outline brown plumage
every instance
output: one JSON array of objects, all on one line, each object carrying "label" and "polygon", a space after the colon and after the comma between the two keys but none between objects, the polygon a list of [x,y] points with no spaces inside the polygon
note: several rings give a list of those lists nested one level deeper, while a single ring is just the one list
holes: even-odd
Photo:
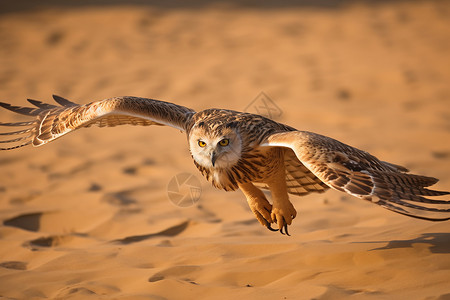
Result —
[{"label": "brown plumage", "polygon": [[[434,221],[449,220],[450,201],[424,198],[449,194],[448,192],[436,191],[426,188],[438,182],[436,178],[410,174],[406,168],[379,160],[368,153],[321,135],[298,130],[258,115],[222,109],[210,109],[198,112],[172,103],[138,97],[118,97],[80,105],[58,96],[53,96],[58,105],[53,105],[34,100],[27,100],[37,108],[20,107],[0,102],[0,106],[20,114],[35,117],[35,120],[15,123],[0,123],[0,126],[15,127],[26,127],[22,130],[0,133],[0,136],[15,136],[0,142],[7,145],[0,150],[10,150],[29,145],[40,146],[74,130],[95,125],[102,127],[128,124],[144,126],[155,125],[167,125],[186,132],[191,154],[195,164],[204,177],[219,189],[230,190],[242,189],[251,209],[262,224],[273,231],[271,224],[276,223],[281,232],[287,232],[287,227],[296,216],[296,211],[289,199],[287,194],[304,195],[314,192],[323,192],[330,187],[362,199],[370,201],[395,212],[416,218]],[[257,186],[271,190],[272,195],[271,204]]]}]

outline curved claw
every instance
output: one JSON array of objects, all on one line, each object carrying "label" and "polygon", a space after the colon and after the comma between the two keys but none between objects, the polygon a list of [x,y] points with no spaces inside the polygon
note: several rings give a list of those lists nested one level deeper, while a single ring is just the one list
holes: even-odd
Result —
[{"label": "curved claw", "polygon": [[[265,226],[271,231],[275,231],[274,232],[278,231],[278,229],[275,229],[271,227],[271,223],[265,219],[264,219],[266,222]],[[265,208],[268,213],[269,211],[269,215],[271,211],[269,209]]]},{"label": "curved claw", "polygon": [[[288,231],[288,225],[283,216],[283,224],[280,230],[280,233],[284,235],[286,234],[287,236],[291,236],[290,235]],[[284,233],[283,231],[284,228]]]},{"label": "curved claw", "polygon": [[[288,231],[288,226],[289,225],[285,224],[280,231],[283,235],[286,234],[287,236],[291,236]],[[283,234],[283,228],[285,232]]]},{"label": "curved claw", "polygon": [[275,229],[271,227],[271,223],[263,217],[260,213],[256,211],[255,213],[257,217],[257,218],[260,222],[264,223],[263,225],[268,229],[271,231],[278,231],[278,229]]},{"label": "curved claw", "polygon": [[265,219],[263,218],[265,224],[264,224],[266,228],[270,230],[271,231],[278,231],[278,229],[275,229],[271,227],[271,223]]},{"label": "curved claw", "polygon": [[266,227],[271,231],[275,232],[279,230],[277,229],[272,228],[270,223],[267,223]]}]

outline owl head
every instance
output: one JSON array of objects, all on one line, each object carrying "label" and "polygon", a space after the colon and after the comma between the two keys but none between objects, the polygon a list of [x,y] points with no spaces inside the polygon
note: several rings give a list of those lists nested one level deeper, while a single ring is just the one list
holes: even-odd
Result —
[{"label": "owl head", "polygon": [[194,160],[200,165],[207,168],[229,168],[237,163],[241,156],[241,152],[242,144],[240,136],[234,125],[230,124],[226,124],[212,128],[200,122],[197,126],[194,126],[189,136],[189,147]]}]

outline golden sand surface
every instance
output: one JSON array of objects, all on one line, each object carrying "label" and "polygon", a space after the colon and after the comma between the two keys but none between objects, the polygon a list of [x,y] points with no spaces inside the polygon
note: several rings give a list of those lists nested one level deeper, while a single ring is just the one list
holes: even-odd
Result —
[{"label": "golden sand surface", "polygon": [[[265,229],[256,221],[241,193],[215,190],[197,171],[190,157],[185,135],[170,127],[124,127],[83,129],[40,148],[29,147],[0,153],[0,299],[413,299],[450,299],[450,222],[429,222],[405,217],[336,191],[302,197],[291,196],[298,215],[290,229],[291,238]],[[0,6],[0,101],[24,106],[27,98],[50,101],[53,93],[81,103],[127,94],[170,101],[198,110],[214,107],[255,112],[259,106],[249,104],[263,91],[283,113],[275,119],[297,128],[327,135],[369,152],[384,160],[405,166],[413,172],[442,179],[435,188],[450,191],[450,5],[448,1],[345,1],[261,2],[251,1],[211,2],[203,1],[147,4],[143,1],[4,1]],[[169,182],[179,173],[191,174],[200,181],[201,197],[193,206],[180,207],[169,201]],[[22,116],[0,109],[1,122],[24,120]]]}]

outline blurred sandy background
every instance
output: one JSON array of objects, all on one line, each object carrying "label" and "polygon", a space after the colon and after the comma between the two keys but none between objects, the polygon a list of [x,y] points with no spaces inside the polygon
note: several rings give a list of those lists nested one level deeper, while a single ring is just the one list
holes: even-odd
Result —
[{"label": "blurred sandy background", "polygon": [[[267,231],[257,223],[240,192],[227,193],[213,189],[196,170],[190,158],[184,135],[168,127],[128,127],[81,130],[45,146],[0,153],[0,298],[15,299],[245,299],[450,299],[450,222],[434,223],[408,218],[337,192],[292,198],[298,212],[289,237]],[[379,158],[406,166],[414,172],[440,178],[437,189],[450,190],[450,5],[448,1],[237,1],[225,2],[66,1],[1,1],[0,6],[0,100],[23,106],[28,98],[50,101],[53,93],[81,103],[122,95],[131,95],[167,100],[199,110],[214,107],[242,110],[264,91],[283,112],[277,120],[301,129],[321,133],[370,152]],[[198,204],[184,209],[170,203],[166,188],[173,177],[182,172],[193,174],[201,181],[202,194]],[[24,120],[22,116],[0,109],[0,121]]]}]

